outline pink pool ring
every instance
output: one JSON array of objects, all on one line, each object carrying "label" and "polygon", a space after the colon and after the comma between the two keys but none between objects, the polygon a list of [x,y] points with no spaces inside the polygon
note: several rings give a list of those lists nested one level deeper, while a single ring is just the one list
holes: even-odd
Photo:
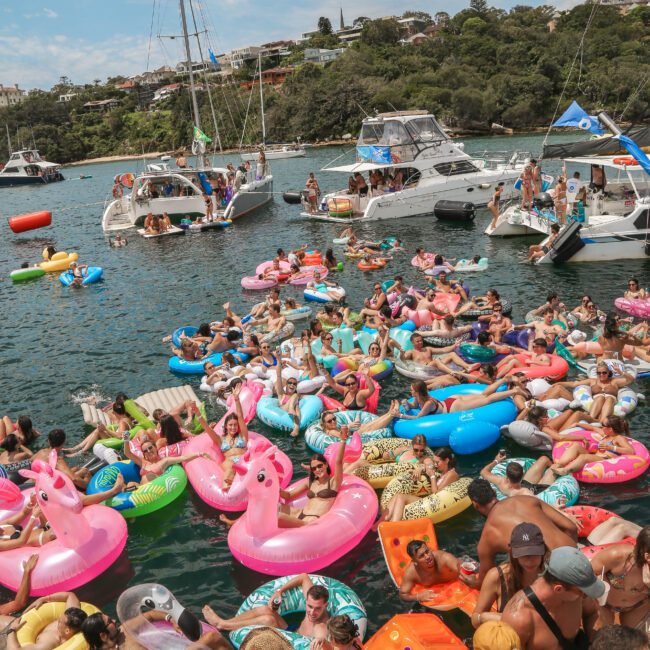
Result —
[{"label": "pink pool ring", "polygon": [[638,318],[650,318],[650,300],[646,299],[629,299],[622,297],[615,299],[614,304],[619,310],[624,311]]},{"label": "pink pool ring", "polygon": [[421,268],[422,263],[429,263],[434,261],[435,257],[434,253],[424,253],[424,258],[419,258],[416,254],[411,260],[411,265],[417,268]]},{"label": "pink pool ring", "polygon": [[[442,292],[436,292],[433,303],[436,308],[446,313],[450,313],[456,310],[461,298],[459,294],[455,294]],[[443,317],[437,316],[438,319]]]},{"label": "pink pool ring", "polygon": [[[257,266],[255,271],[255,275],[259,275],[263,274],[268,269],[273,269],[273,261],[269,260],[261,263]],[[289,272],[291,268],[290,262],[285,261],[280,261],[279,264],[280,272]]]},{"label": "pink pool ring", "polygon": [[[306,525],[294,528],[280,528],[278,524],[278,510],[280,483],[276,467],[277,447],[271,447],[253,460],[237,490],[248,492],[248,508],[229,530],[228,544],[233,556],[245,566],[262,573],[279,576],[295,573],[318,571],[330,565],[356,547],[370,529],[377,515],[378,503],[375,491],[368,483],[352,475],[345,475],[331,509],[321,517]],[[304,495],[288,504],[296,508],[304,507],[307,500]]]},{"label": "pink pool ring", "polygon": [[401,315],[415,323],[418,328],[431,325],[438,317],[428,310],[418,310],[410,309],[407,307],[402,307]]},{"label": "pink pool ring", "polygon": [[[608,520],[614,518],[620,519],[619,515],[605,509],[592,506],[581,505],[564,508],[563,512],[575,518],[578,524],[578,538],[587,538],[596,527]],[[614,544],[630,544],[634,545],[636,541],[635,537],[627,537],[619,541],[607,544],[584,546],[580,550],[590,559],[600,551],[605,548]]]},{"label": "pink pool ring", "polygon": [[[557,355],[551,354],[547,354],[551,361],[550,365],[536,365],[521,367],[513,367],[507,374],[521,373],[530,379],[545,377],[550,377],[554,379],[560,379],[566,375],[569,369],[567,361]],[[520,353],[506,357],[509,359],[513,358],[525,363],[530,359],[531,355],[528,353]]]},{"label": "pink pool ring", "polygon": [[[634,454],[624,454],[613,458],[587,463],[581,471],[573,474],[578,481],[586,483],[621,483],[635,479],[645,473],[650,465],[650,454],[645,446],[636,440],[626,437],[626,439],[634,449]],[[570,429],[571,435],[577,435],[583,438],[589,452],[593,453],[598,450],[598,434],[581,429]],[[565,441],[555,443],[552,453],[553,460],[557,462],[564,452],[574,442]]]},{"label": "pink pool ring", "polygon": [[[342,404],[342,402],[332,397],[321,393],[317,396],[322,400],[325,410],[340,411],[350,410]],[[364,410],[371,413],[377,413],[379,398],[381,387],[374,379],[370,379],[375,383],[375,390],[367,401]],[[367,385],[365,376],[360,373],[356,373],[360,389],[365,389]]]},{"label": "pink pool ring", "polygon": [[[33,493],[33,489],[21,490],[18,485],[6,478],[0,478],[0,522],[4,521],[8,518],[20,513]],[[22,524],[25,522],[18,522]]]},{"label": "pink pool ring", "polygon": [[126,521],[118,511],[103,505],[92,505],[84,508],[79,494],[69,477],[56,469],[57,453],[52,450],[48,464],[38,460],[33,461],[31,470],[19,470],[23,476],[34,480],[37,502],[56,535],[56,539],[46,543],[37,550],[32,547],[23,547],[0,552],[0,583],[13,591],[17,591],[22,579],[22,563],[34,553],[38,553],[39,561],[32,575],[30,594],[34,596],[45,595],[60,591],[71,591],[85,584],[107,570],[121,553],[126,543],[127,533]]},{"label": "pink pool ring", "polygon": [[300,275],[289,280],[288,283],[294,286],[303,286],[314,280],[314,273],[316,272],[320,273],[320,278],[325,279],[329,273],[329,270],[324,265],[316,265],[312,266],[300,266]]},{"label": "pink pool ring", "polygon": [[[184,453],[208,452],[213,458],[199,458],[184,464],[189,481],[200,498],[209,505],[222,511],[240,511],[246,508],[246,493],[236,497],[237,491],[232,489],[242,480],[239,472],[235,477],[230,490],[223,490],[223,473],[222,464],[224,457],[222,451],[214,445],[206,432],[193,437],[187,444]],[[255,415],[257,403],[262,395],[264,387],[258,382],[247,381],[241,390],[240,399],[245,419],[248,423]],[[236,464],[246,470],[254,456],[271,447],[270,440],[259,434],[249,430],[249,445]],[[292,477],[293,469],[291,461],[285,453],[280,451],[276,455],[277,468],[283,489],[288,485]],[[225,418],[234,411],[234,400],[230,395],[227,402],[228,411],[215,427],[217,432],[222,432]]]},{"label": "pink pool ring", "polygon": [[[597,341],[584,341],[572,346],[571,351],[583,354],[590,354],[599,356],[603,354],[602,345]],[[623,357],[627,359],[631,359],[635,357],[634,346],[629,345],[625,345],[622,351]]]},{"label": "pink pool ring", "polygon": [[241,285],[244,289],[255,290],[264,290],[272,288],[278,284],[277,278],[263,278],[261,279],[257,276],[248,276],[241,279]]}]

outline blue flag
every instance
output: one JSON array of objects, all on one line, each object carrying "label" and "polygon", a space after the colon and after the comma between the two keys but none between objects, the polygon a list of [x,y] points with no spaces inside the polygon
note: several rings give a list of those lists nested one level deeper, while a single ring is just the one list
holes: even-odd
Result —
[{"label": "blue flag", "polygon": [[569,126],[575,126],[595,134],[603,134],[604,132],[599,125],[598,117],[588,115],[578,104],[575,99],[567,110],[551,125],[556,127]]},{"label": "blue flag", "polygon": [[209,47],[208,49],[209,57],[212,64],[216,65],[214,66],[219,66],[219,64],[217,58],[214,53]]},{"label": "blue flag", "polygon": [[638,162],[641,167],[650,175],[650,160],[648,157],[635,142],[625,135],[621,135],[617,137],[621,143]]}]

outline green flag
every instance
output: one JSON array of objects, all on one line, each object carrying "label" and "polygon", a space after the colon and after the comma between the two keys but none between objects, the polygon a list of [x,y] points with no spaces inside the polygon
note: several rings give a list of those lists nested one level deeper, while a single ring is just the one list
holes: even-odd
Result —
[{"label": "green flag", "polygon": [[207,143],[211,143],[212,142],[211,138],[201,131],[198,127],[194,126],[194,138],[195,140]]}]

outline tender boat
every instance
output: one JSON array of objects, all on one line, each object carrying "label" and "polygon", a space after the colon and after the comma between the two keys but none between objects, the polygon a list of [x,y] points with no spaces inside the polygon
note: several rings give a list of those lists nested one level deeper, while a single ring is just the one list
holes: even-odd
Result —
[{"label": "tender boat", "polygon": [[[282,145],[281,147],[275,148],[264,147],[265,156],[267,160],[275,160],[301,157],[305,157],[306,153],[305,149],[301,146],[295,145]],[[241,152],[240,155],[242,160],[247,161],[257,161],[260,151],[254,152]]]},{"label": "tender boat", "polygon": [[65,179],[59,170],[61,165],[43,160],[36,149],[26,149],[12,153],[6,165],[0,169],[0,187],[41,184],[62,181]]},{"label": "tender boat", "polygon": [[[357,144],[357,160],[353,164],[327,167],[321,170],[348,174],[382,171],[386,182],[373,190],[367,176],[368,194],[364,196],[344,190],[329,193],[320,198],[315,215],[308,211],[309,204],[303,199],[304,211],[300,213],[300,217],[342,223],[407,217],[434,214],[440,218],[457,218],[461,220],[473,218],[473,207],[487,205],[497,185],[504,184],[503,199],[517,195],[514,185],[530,155],[526,151],[512,154],[492,154],[484,158],[474,158],[464,152],[463,144],[452,141],[433,115],[423,111],[398,111],[364,118]],[[399,179],[390,186],[389,177]]]}]

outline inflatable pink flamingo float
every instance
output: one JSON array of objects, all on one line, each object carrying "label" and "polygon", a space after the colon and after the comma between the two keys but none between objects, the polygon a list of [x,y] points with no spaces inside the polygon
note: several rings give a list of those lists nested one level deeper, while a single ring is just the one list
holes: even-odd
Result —
[{"label": "inflatable pink flamingo float", "polygon": [[[313,572],[328,566],[357,546],[371,527],[377,515],[378,507],[377,497],[373,489],[363,480],[351,475],[344,475],[340,489],[330,510],[314,522],[297,528],[280,528],[278,524],[277,506],[280,499],[279,493],[280,485],[276,463],[277,447],[273,446],[254,458],[246,470],[235,465],[236,472],[244,475],[236,490],[248,492],[248,507],[243,516],[238,519],[229,531],[228,542],[231,552],[244,565],[262,573],[278,576],[304,572]],[[292,506],[301,507],[306,501],[306,497],[302,496],[291,502]]]},{"label": "inflatable pink flamingo float", "polygon": [[39,556],[39,562],[32,575],[30,595],[38,596],[75,589],[95,578],[112,565],[124,548],[127,536],[127,524],[119,512],[102,505],[92,505],[84,508],[78,492],[69,478],[56,468],[57,452],[52,450],[47,464],[39,460],[33,461],[31,470],[20,470],[21,475],[34,480],[36,500],[57,538],[45,544],[37,550],[28,546],[0,552],[0,583],[14,591],[18,590],[22,577],[22,563],[36,551]]},{"label": "inflatable pink flamingo float", "polygon": [[[192,487],[203,501],[216,509],[230,512],[246,510],[247,502],[246,492],[237,490],[237,486],[242,480],[243,474],[237,473],[229,490],[223,490],[223,464],[224,456],[220,448],[216,446],[207,433],[202,433],[189,441],[183,450],[184,454],[207,452],[212,458],[198,458],[184,464],[185,469]],[[250,421],[255,416],[257,404],[265,387],[261,383],[248,381],[242,387],[240,398],[246,422]],[[249,430],[249,441],[247,449],[235,466],[246,471],[254,457],[272,446],[270,440],[259,434]],[[276,457],[281,478],[280,483],[284,489],[291,481],[293,470],[291,462],[287,455],[282,452],[277,452]],[[228,411],[214,428],[218,433],[222,433],[225,419],[235,408],[233,397],[229,396],[227,401]]]}]

